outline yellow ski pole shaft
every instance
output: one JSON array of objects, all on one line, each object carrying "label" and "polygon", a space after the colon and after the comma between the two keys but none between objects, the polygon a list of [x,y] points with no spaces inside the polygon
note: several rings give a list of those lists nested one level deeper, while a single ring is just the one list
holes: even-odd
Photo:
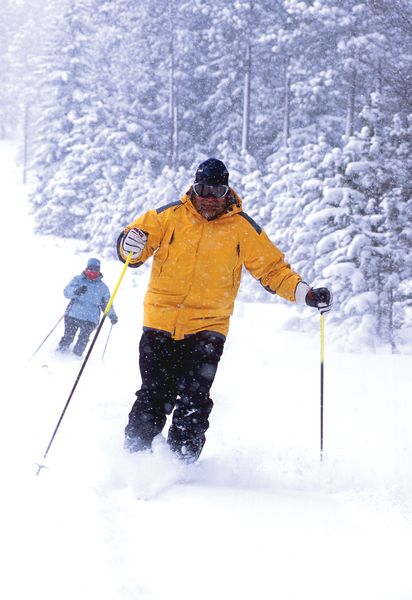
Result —
[{"label": "yellow ski pole shaft", "polygon": [[125,273],[129,264],[130,260],[132,256],[132,252],[130,252],[127,258],[117,283],[111,296],[104,312],[104,316],[108,316],[107,315],[113,303],[115,295],[116,295],[122,281]]},{"label": "yellow ski pole shaft", "polygon": [[[109,311],[123,278],[133,253],[130,252],[125,263],[118,281],[110,298],[98,327],[92,341],[89,349],[83,362],[74,384],[58,421],[52,435],[43,457],[43,461],[45,460],[48,454],[64,416],[75,390],[86,365],[106,317]],[[40,472],[46,466],[40,463],[36,463],[38,467],[37,476]]]},{"label": "yellow ski pole shaft", "polygon": [[324,420],[324,316],[321,312],[320,317],[320,460],[323,461],[323,448]]}]

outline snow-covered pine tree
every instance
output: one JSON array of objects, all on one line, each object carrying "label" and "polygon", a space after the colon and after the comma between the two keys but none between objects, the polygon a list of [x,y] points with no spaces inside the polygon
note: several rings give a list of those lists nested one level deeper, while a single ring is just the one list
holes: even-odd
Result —
[{"label": "snow-covered pine tree", "polygon": [[412,212],[412,185],[410,175],[412,168],[412,117],[402,117],[396,114],[391,125],[387,127],[382,145],[382,154],[388,174],[388,183],[383,191],[381,199],[381,205],[385,223],[385,254],[383,258],[382,289],[381,294],[384,311],[383,328],[385,339],[390,345],[392,352],[397,352],[398,346],[402,343],[401,332],[412,325],[412,230],[411,224]]},{"label": "snow-covered pine tree", "polygon": [[310,154],[314,145],[310,143],[310,135],[298,131],[293,133],[289,140],[288,148],[282,147],[269,158],[267,166],[267,173],[265,180],[267,192],[265,202],[270,210],[270,222],[268,226],[268,232],[276,244],[287,254],[289,259],[293,261],[289,254],[294,237],[297,233],[296,224],[302,221],[303,209],[306,201],[302,192],[305,171],[308,166],[303,150],[307,147]]},{"label": "snow-covered pine tree", "polygon": [[324,162],[325,156],[332,150],[325,137],[321,135],[316,143],[309,143],[303,146],[299,160],[295,166],[295,170],[299,174],[300,188],[298,192],[299,201],[295,207],[294,216],[289,225],[289,231],[282,229],[282,233],[288,240],[288,256],[294,267],[308,283],[317,282],[323,277],[315,268],[315,261],[317,257],[317,243],[330,232],[327,228],[315,226],[306,222],[316,212],[321,212],[326,215],[329,208],[324,200],[323,191],[328,172],[327,166]]},{"label": "snow-covered pine tree", "polygon": [[[265,184],[263,179],[263,175],[254,157],[245,152],[241,154],[242,165],[243,169],[238,175],[240,178],[240,186],[237,188],[242,197],[243,203],[243,210],[251,217],[255,220],[257,224],[263,228],[268,224],[268,220],[270,216],[270,211],[264,201],[266,194]],[[269,295],[267,291],[259,285],[256,282],[252,277],[244,272],[243,277],[242,285],[240,289],[240,298],[245,301],[262,300],[268,300]]]},{"label": "snow-covered pine tree", "polygon": [[150,202],[150,195],[153,188],[154,177],[150,161],[149,160],[143,161],[139,160],[131,170],[123,186],[117,202],[112,224],[119,232],[125,225],[133,221],[137,216],[154,207]]},{"label": "snow-covered pine tree", "polygon": [[[379,192],[382,179],[374,177],[380,166],[379,158],[375,153],[378,141],[370,127],[366,126],[349,139],[343,150],[341,167],[345,170],[342,175],[337,174],[335,188],[325,188],[324,195],[327,202],[335,206],[335,210],[328,216],[332,219],[329,232],[317,245],[318,258],[315,262],[315,268],[325,276],[324,282],[334,290],[337,300],[333,316],[334,324],[333,335],[346,350],[358,351],[366,347],[373,348],[381,342],[380,325],[381,318],[380,303],[382,258],[385,244],[384,225],[379,203]],[[322,220],[326,214],[321,211],[312,215],[306,220],[314,227],[322,227]]]},{"label": "snow-covered pine tree", "polygon": [[68,174],[65,169],[65,161],[71,154],[74,146],[78,141],[75,131],[79,121],[85,116],[92,100],[93,94],[90,83],[91,70],[88,55],[89,40],[92,34],[90,28],[90,8],[88,0],[66,0],[60,7],[62,11],[61,19],[57,18],[58,14],[57,8],[52,4],[53,12],[50,20],[46,53],[42,58],[43,80],[40,89],[41,96],[38,107],[41,112],[36,138],[37,150],[34,164],[37,174],[37,182],[31,199],[34,207],[38,232],[46,234],[53,233],[65,238],[76,235],[76,229],[86,213],[87,209],[72,191]]},{"label": "snow-covered pine tree", "polygon": [[12,70],[12,81],[14,110],[19,114],[19,130],[21,143],[18,156],[22,166],[22,180],[25,184],[30,181],[29,172],[37,142],[35,125],[39,120],[41,113],[41,87],[42,75],[44,66],[40,58],[45,56],[48,38],[52,30],[50,22],[55,15],[56,6],[36,0],[26,0],[23,5],[15,5],[19,10],[19,26],[14,35],[10,47],[10,63]]},{"label": "snow-covered pine tree", "polygon": [[241,186],[244,209],[246,213],[258,222],[260,226],[264,227],[267,222],[268,212],[265,207],[264,200],[266,192],[262,173],[258,166],[257,162],[254,157],[247,153],[242,153],[241,158],[243,166],[243,175],[241,178]]},{"label": "snow-covered pine tree", "polygon": [[385,111],[388,117],[385,122],[389,125],[394,114],[401,114],[405,117],[412,112],[412,97],[410,93],[410,75],[412,59],[410,50],[412,43],[412,3],[408,0],[393,0],[389,3],[385,0],[368,0],[367,5],[370,12],[368,19],[373,21],[375,30],[381,34],[385,40],[383,47],[385,51],[381,56],[378,65],[379,91],[386,92],[382,96],[385,106]]},{"label": "snow-covered pine tree", "polygon": [[21,8],[9,0],[0,0],[0,12],[1,16],[0,25],[0,139],[15,133],[18,125],[18,102],[16,102],[16,96],[15,81],[13,75],[14,62],[12,48],[14,39],[18,32],[22,20],[21,15]]},{"label": "snow-covered pine tree", "polygon": [[[74,96],[71,90],[61,112],[56,104],[60,94],[55,94],[48,103],[56,113],[52,131],[41,151],[38,166],[40,180],[34,199],[37,209],[47,204],[47,231],[88,239],[94,227],[110,222],[112,210],[132,167],[140,160],[151,159],[152,165],[163,165],[158,155],[164,155],[167,141],[164,124],[167,100],[164,84],[168,75],[161,67],[165,51],[158,35],[151,44],[147,43],[147,33],[165,27],[165,18],[162,11],[165,1],[138,3],[122,0],[103,4],[94,0],[71,0],[65,19],[71,44],[67,43],[64,48],[71,50],[76,46],[73,60],[68,56],[64,79],[75,80],[79,69],[86,91],[77,85]],[[47,165],[53,135],[65,152],[52,152],[53,162]],[[50,74],[49,86],[60,89],[60,85]],[[81,110],[75,110],[69,102],[78,102]],[[40,210],[37,217],[44,223],[44,211]],[[68,115],[71,127],[64,130]],[[64,53],[59,51],[57,55],[64,58]],[[80,24],[79,33],[75,28]]]},{"label": "snow-covered pine tree", "polygon": [[244,36],[249,36],[249,21],[252,11],[250,3],[242,0],[236,2],[236,11],[228,9],[226,0],[216,0],[206,8],[206,4],[202,12],[208,10],[209,18],[207,27],[201,32],[201,36],[205,41],[206,54],[200,58],[203,66],[210,76],[208,88],[201,90],[198,98],[204,118],[205,128],[203,134],[210,153],[216,148],[225,141],[232,147],[240,151],[241,147],[244,81],[246,48],[244,43],[250,40]]}]

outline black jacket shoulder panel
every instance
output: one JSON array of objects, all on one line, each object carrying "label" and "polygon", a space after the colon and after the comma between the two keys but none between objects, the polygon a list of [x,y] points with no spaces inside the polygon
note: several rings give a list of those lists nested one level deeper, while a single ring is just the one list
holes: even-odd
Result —
[{"label": "black jacket shoulder panel", "polygon": [[247,214],[243,211],[242,211],[237,214],[242,217],[247,221],[248,221],[250,225],[254,228],[256,232],[260,235],[261,231],[262,233],[262,228]]},{"label": "black jacket shoulder panel", "polygon": [[182,204],[180,200],[179,201],[175,201],[163,206],[156,209],[155,209],[157,214],[158,214],[174,206],[177,206]]}]

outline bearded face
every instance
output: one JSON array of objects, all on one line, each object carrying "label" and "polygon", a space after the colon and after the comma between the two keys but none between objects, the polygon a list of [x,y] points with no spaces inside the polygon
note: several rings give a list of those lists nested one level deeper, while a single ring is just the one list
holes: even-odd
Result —
[{"label": "bearded face", "polygon": [[201,197],[193,193],[192,196],[192,202],[198,212],[207,220],[212,220],[217,218],[224,213],[227,209],[229,205],[228,200],[226,196],[218,199],[213,197]]},{"label": "bearded face", "polygon": [[210,220],[215,219],[225,212],[229,205],[229,186],[222,184],[209,184],[205,182],[195,182],[192,187],[191,194],[191,199],[196,209],[205,219]]}]

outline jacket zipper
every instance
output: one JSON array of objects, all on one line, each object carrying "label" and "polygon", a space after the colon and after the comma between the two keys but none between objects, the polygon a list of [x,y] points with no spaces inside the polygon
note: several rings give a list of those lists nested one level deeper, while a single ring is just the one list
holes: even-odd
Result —
[{"label": "jacket zipper", "polygon": [[[236,279],[235,275],[238,267],[236,266],[235,266],[232,272],[232,289],[235,287]],[[236,248],[236,250],[238,258],[240,257],[240,244],[238,241]]]},{"label": "jacket zipper", "polygon": [[[198,254],[199,247],[204,233],[204,226],[202,223],[201,227],[202,227],[198,242],[195,253],[195,256],[199,255]],[[177,315],[177,317],[175,325],[173,332],[173,336],[175,336],[176,332],[176,327],[178,322],[181,309],[181,307],[179,307]],[[187,293],[182,303],[184,306],[186,298],[189,296],[191,290],[192,284],[191,282]],[[195,269],[196,267],[196,259],[195,257],[194,268]],[[193,277],[192,280],[193,282]]]}]

